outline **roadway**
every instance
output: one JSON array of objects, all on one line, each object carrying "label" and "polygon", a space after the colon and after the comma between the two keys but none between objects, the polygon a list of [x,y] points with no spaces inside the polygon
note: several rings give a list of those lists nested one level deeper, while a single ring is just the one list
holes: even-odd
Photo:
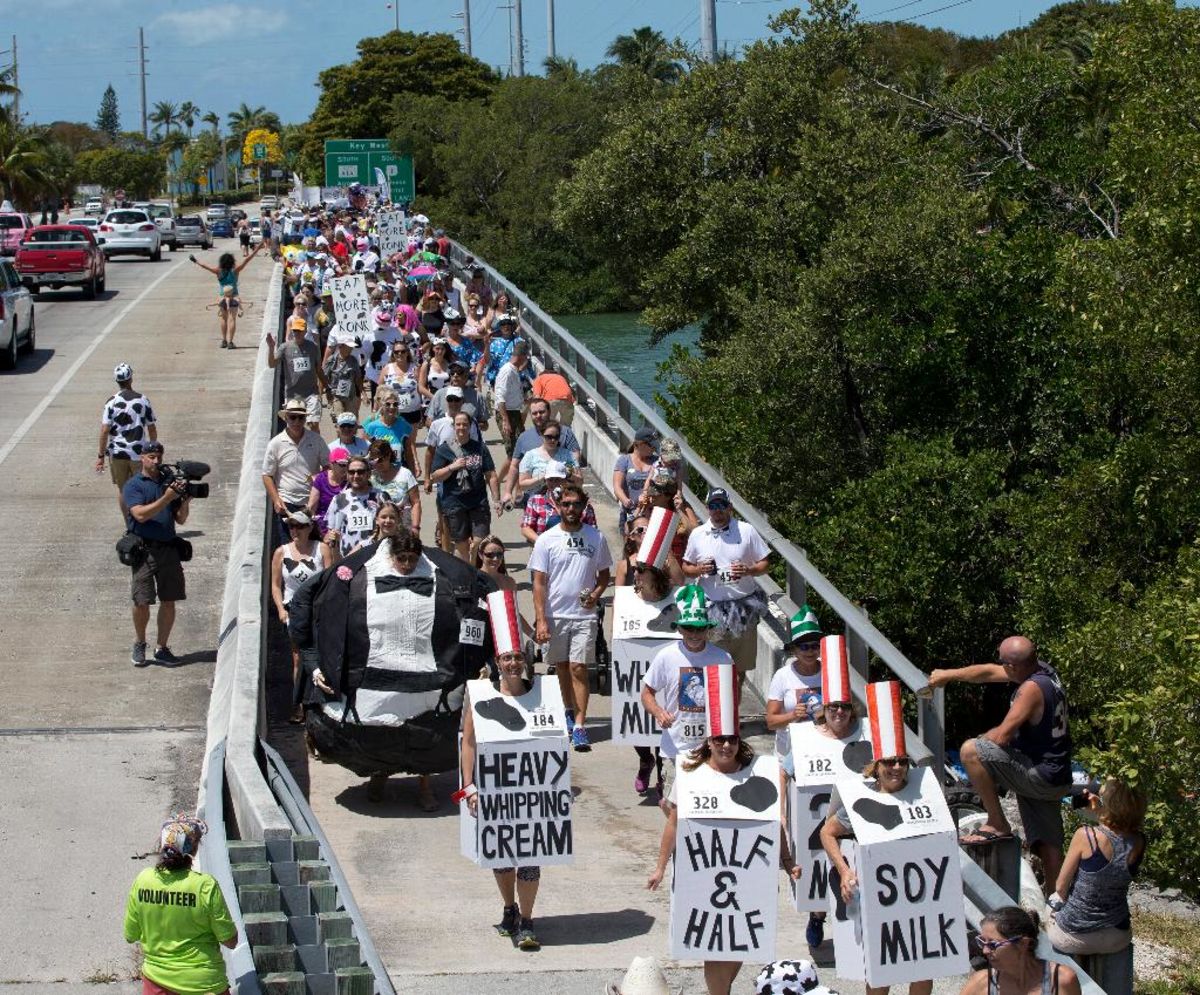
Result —
[{"label": "roadway", "polygon": [[[91,303],[73,291],[49,292],[36,301],[37,351],[0,376],[0,518],[10,539],[0,562],[0,662],[8,675],[0,724],[0,858],[7,897],[0,912],[0,990],[19,983],[22,995],[47,990],[64,995],[82,984],[129,979],[135,965],[121,934],[125,894],[145,855],[156,847],[159,824],[172,812],[195,807],[229,535],[255,349],[218,350],[214,277],[188,264],[186,250],[155,263],[124,256],[108,262],[106,293]],[[212,464],[212,497],[195,503],[185,531],[196,551],[187,571],[189,599],[181,608],[171,643],[183,666],[134,668],[130,662],[129,570],[118,563],[112,546],[123,532],[108,471],[94,474],[100,413],[113,389],[112,369],[123,360],[135,367],[135,387],[152,399],[168,457],[192,457]],[[246,346],[257,340],[271,262],[260,256],[242,275],[243,298],[252,303],[238,335]],[[235,240],[222,240],[204,256],[212,261]]]}]

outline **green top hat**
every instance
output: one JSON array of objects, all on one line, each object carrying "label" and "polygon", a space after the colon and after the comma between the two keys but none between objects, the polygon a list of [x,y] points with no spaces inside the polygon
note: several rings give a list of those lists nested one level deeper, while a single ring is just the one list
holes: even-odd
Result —
[{"label": "green top hat", "polygon": [[808,637],[819,637],[823,635],[823,631],[817,618],[811,607],[806,604],[790,619],[790,636],[788,645],[792,645]]},{"label": "green top hat", "polygon": [[678,616],[675,622],[676,627],[702,628],[707,629],[716,624],[710,621],[708,613],[707,599],[703,590],[699,585],[691,584],[681,588],[676,595],[675,599],[678,612]]}]

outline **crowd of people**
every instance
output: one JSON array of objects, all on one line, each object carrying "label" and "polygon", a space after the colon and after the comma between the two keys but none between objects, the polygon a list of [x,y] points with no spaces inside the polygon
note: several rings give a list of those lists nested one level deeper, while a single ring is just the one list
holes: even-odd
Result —
[{"label": "crowd of people", "polygon": [[[268,442],[261,479],[275,517],[271,588],[273,608],[289,633],[297,695],[293,721],[374,725],[370,740],[309,742],[313,751],[345,751],[344,765],[369,777],[369,797],[379,801],[390,773],[418,773],[422,808],[439,808],[428,774],[449,768],[412,763],[411,739],[388,761],[380,738],[444,708],[447,672],[464,653],[503,697],[527,694],[537,656],[561,692],[569,741],[575,753],[589,753],[589,674],[603,638],[600,604],[610,585],[632,588],[640,600],[668,608],[678,638],[664,641],[641,682],[641,704],[663,732],[657,748],[639,747],[634,792],[654,794],[666,818],[649,888],[662,882],[675,844],[677,768],[733,775],[755,757],[736,723],[715,729],[703,674],[726,667],[740,688],[758,660],[758,623],[769,609],[759,578],[770,566],[770,549],[752,525],[737,518],[727,491],[711,488],[699,513],[682,495],[686,471],[677,442],[640,428],[616,462],[611,484],[619,506],[618,555],[615,559],[583,485],[584,456],[572,426],[576,399],[564,377],[534,368],[513,302],[489,286],[480,267],[453,273],[445,234],[416,214],[402,249],[384,253],[371,211],[309,210],[287,236],[277,224],[272,236],[291,304],[282,342],[267,336],[268,361],[283,383],[282,430]],[[1077,831],[1064,855],[1062,800],[1073,788],[1066,690],[1030,640],[1015,635],[1000,643],[998,662],[931,672],[931,690],[956,682],[1013,684],[1012,702],[1003,721],[962,745],[962,760],[987,820],[962,836],[963,846],[988,845],[1014,834],[1000,792],[1015,795],[1026,841],[1040,861],[1049,902],[1047,926],[1057,949],[1073,954],[1117,950],[1131,942],[1127,890],[1147,847],[1140,828],[1147,801],[1113,779],[1084,797],[1099,823]],[[791,730],[799,723],[846,743],[865,737],[848,680],[832,682],[821,655],[828,632],[806,605],[790,620],[783,665],[772,677],[765,707],[784,798],[794,773]],[[186,495],[150,485],[162,454],[149,401],[132,391],[132,370],[122,364],[109,408],[139,411],[143,435],[126,453],[115,415],[107,409],[101,437],[130,527],[156,523],[165,536],[187,517]],[[963,992],[1079,991],[1075,974],[1037,959],[1039,917],[1009,908],[983,920],[978,949],[987,966]],[[503,652],[475,632],[487,596],[518,589],[493,523],[504,514],[520,515],[520,533],[528,544],[532,617],[520,620]],[[230,939],[215,893],[187,869],[202,829],[177,821],[163,831],[164,862],[134,888],[208,888],[207,951]],[[540,947],[532,914],[541,873],[533,865],[496,876],[504,905],[497,931],[527,951]],[[144,530],[153,566],[134,571],[134,619],[145,660],[146,568],[160,585],[159,653],[166,653],[175,589],[164,538]],[[339,329],[332,285],[337,276],[363,275],[370,301],[370,333],[350,336]],[[854,828],[844,809],[829,812],[819,835],[848,902],[857,884],[840,846]],[[762,994],[816,990],[816,972],[803,960],[795,968],[769,964],[755,983]],[[912,764],[903,749],[872,759],[861,775],[882,795],[903,788]],[[455,730],[435,729],[469,788],[475,745],[470,706],[463,706],[462,753]],[[657,965],[644,963],[611,991],[634,995],[666,984]],[[729,995],[741,964],[717,960],[704,965],[709,995]],[[131,892],[126,937],[152,943],[153,929]],[[809,914],[805,938],[813,949],[825,942],[826,915]],[[671,532],[660,550],[646,556],[646,536],[666,519]],[[217,274],[226,296],[240,269],[230,261]],[[375,608],[383,590],[402,592],[387,611]],[[221,320],[222,346],[232,347],[233,323]],[[338,633],[318,618],[333,602]],[[493,419],[504,460],[487,446]],[[927,995],[930,982],[913,982],[909,995]],[[784,869],[795,878],[801,870],[785,853]],[[422,653],[436,664],[420,676]],[[143,472],[129,485],[134,458]]]}]

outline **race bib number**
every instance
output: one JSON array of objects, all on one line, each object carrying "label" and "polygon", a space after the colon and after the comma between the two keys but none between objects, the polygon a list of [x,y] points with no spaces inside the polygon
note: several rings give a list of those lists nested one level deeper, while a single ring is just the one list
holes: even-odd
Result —
[{"label": "race bib number", "polygon": [[807,758],[803,763],[806,771],[810,775],[833,774],[833,762],[831,758]]},{"label": "race bib number", "polygon": [[529,714],[529,727],[535,732],[554,731],[558,729],[557,715],[552,711],[544,707],[540,707]]},{"label": "race bib number", "polygon": [[373,515],[364,511],[356,511],[349,514],[348,530],[359,532],[365,531],[371,529],[373,525]]},{"label": "race bib number", "polygon": [[460,630],[460,642],[467,645],[482,646],[484,641],[484,623],[482,619],[462,619]]},{"label": "race bib number", "polygon": [[702,721],[685,721],[682,722],[682,729],[685,740],[701,740],[705,738],[706,734],[706,723]]},{"label": "race bib number", "polygon": [[310,359],[305,356],[301,356],[293,358],[293,366],[294,372],[299,373],[307,372],[312,368]]},{"label": "race bib number", "polygon": [[579,535],[575,535],[566,537],[565,548],[569,550],[582,550],[586,548],[586,544],[583,536]]},{"label": "race bib number", "polygon": [[736,582],[736,579],[729,568],[718,568],[716,575],[721,582],[727,584],[731,584]]},{"label": "race bib number", "polygon": [[352,388],[352,381],[348,380],[342,380],[337,383],[334,392],[336,396],[345,398],[350,396]]},{"label": "race bib number", "polygon": [[698,794],[691,796],[692,804],[691,811],[702,814],[715,811],[719,805],[719,798],[715,795],[702,795]]},{"label": "race bib number", "polygon": [[938,816],[931,805],[918,803],[913,805],[901,804],[900,811],[902,821],[907,824],[914,825],[933,824],[938,821]]}]

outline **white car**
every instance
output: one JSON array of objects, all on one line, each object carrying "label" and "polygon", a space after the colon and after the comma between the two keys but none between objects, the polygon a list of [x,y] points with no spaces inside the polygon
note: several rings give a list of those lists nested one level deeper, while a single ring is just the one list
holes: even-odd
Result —
[{"label": "white car", "polygon": [[86,203],[84,209],[85,216],[100,215],[104,213],[104,205],[102,199],[89,199]]},{"label": "white car", "polygon": [[260,211],[274,211],[278,205],[278,200],[276,196],[272,195],[264,195],[260,202]]},{"label": "white car", "polygon": [[4,259],[0,264],[0,342],[5,343],[0,349],[0,368],[11,369],[16,366],[19,350],[24,349],[31,353],[36,349],[36,334],[34,308],[32,294],[23,284],[12,262]]},{"label": "white car", "polygon": [[98,229],[96,236],[106,257],[122,254],[144,254],[152,261],[161,261],[161,232],[145,209],[123,208],[108,212]]}]

